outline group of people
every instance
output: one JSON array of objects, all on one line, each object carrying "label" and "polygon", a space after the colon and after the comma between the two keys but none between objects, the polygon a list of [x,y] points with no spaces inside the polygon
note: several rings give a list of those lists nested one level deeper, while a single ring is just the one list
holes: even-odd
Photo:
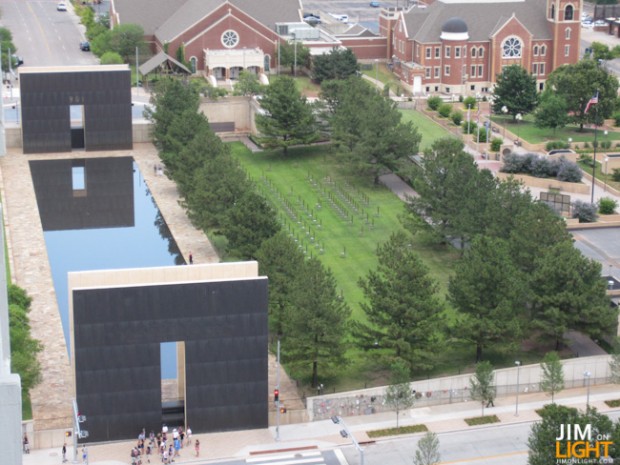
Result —
[{"label": "group of people", "polygon": [[184,447],[191,447],[193,443],[196,457],[199,457],[200,445],[200,441],[197,439],[193,442],[191,427],[185,430],[181,427],[173,429],[171,434],[169,434],[168,427],[163,425],[162,430],[155,435],[154,431],[151,431],[147,440],[145,429],[139,434],[136,446],[132,448],[130,456],[132,460],[132,465],[141,465],[144,457],[149,464],[155,446],[160,455],[161,463],[166,464],[172,463],[176,457],[180,457],[180,450]]}]

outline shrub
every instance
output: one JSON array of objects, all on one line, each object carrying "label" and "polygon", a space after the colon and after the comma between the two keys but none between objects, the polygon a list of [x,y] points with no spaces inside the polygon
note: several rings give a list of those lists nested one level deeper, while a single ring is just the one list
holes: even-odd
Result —
[{"label": "shrub", "polygon": [[601,214],[613,214],[618,205],[617,201],[613,198],[605,197],[606,198],[601,198],[599,201],[599,205],[598,212]]},{"label": "shrub", "polygon": [[612,408],[615,408],[620,407],[620,399],[615,399],[613,400],[608,400],[604,401],[606,405],[607,405]]},{"label": "shrub", "polygon": [[620,182],[620,168],[614,168],[612,174],[612,180],[618,182]]},{"label": "shrub", "polygon": [[605,140],[601,142],[601,147],[604,149],[610,149],[613,141]]},{"label": "shrub", "polygon": [[463,114],[461,111],[457,110],[456,110],[452,113],[451,118],[452,122],[457,126],[460,126],[463,120]]},{"label": "shrub", "polygon": [[464,100],[464,99],[463,95],[459,95],[459,102],[461,102],[461,104]]},{"label": "shrub", "polygon": [[475,109],[477,104],[477,102],[476,98],[472,96],[467,96],[469,97],[464,98],[463,103],[464,108],[468,108]]},{"label": "shrub", "polygon": [[581,154],[579,158],[579,162],[586,165],[590,167],[593,167],[593,158],[590,156],[585,154]]},{"label": "shrub", "polygon": [[614,124],[616,127],[620,126],[620,112],[615,112],[612,117],[614,120]]},{"label": "shrub", "polygon": [[452,111],[452,105],[451,105],[447,103],[443,103],[438,107],[438,112],[441,117],[448,118],[450,115]]},{"label": "shrub", "polygon": [[427,101],[427,105],[430,110],[436,111],[443,102],[443,100],[438,96],[431,96],[433,97],[429,97]]},{"label": "shrub", "polygon": [[477,124],[475,122],[471,121],[467,122],[468,121],[464,121],[463,124],[463,133],[466,134],[475,134],[476,128],[477,128]]},{"label": "shrub", "polygon": [[498,137],[491,139],[491,150],[495,152],[499,152],[500,149],[503,142],[503,139],[501,138],[496,138]]},{"label": "shrub", "polygon": [[542,178],[546,178],[551,177],[550,172],[550,163],[549,159],[542,157],[537,157],[532,160],[531,166],[531,170],[530,174],[535,177]]},{"label": "shrub", "polygon": [[597,205],[578,200],[573,203],[572,208],[572,218],[578,218],[580,223],[589,223],[594,222],[598,219],[597,211]]},{"label": "shrub", "polygon": [[100,64],[104,65],[113,64],[123,64],[123,60],[121,56],[117,53],[116,52],[108,51],[103,54],[100,59]]},{"label": "shrub", "polygon": [[388,428],[384,429],[367,431],[368,438],[373,438],[385,436],[389,436],[401,434],[410,434],[423,432],[427,432],[428,428],[423,424],[414,425],[404,426],[396,428]]},{"label": "shrub", "polygon": [[481,127],[476,127],[476,129],[474,132],[474,141],[478,142],[483,143],[487,142],[486,137],[486,133],[487,135],[486,128],[483,126],[479,126]]},{"label": "shrub", "polygon": [[476,417],[470,418],[466,418],[465,421],[469,426],[472,426],[488,424],[500,422],[499,418],[495,415],[488,415],[486,416]]},{"label": "shrub", "polygon": [[386,83],[383,88],[383,96],[388,97],[389,97],[390,87],[389,83]]},{"label": "shrub", "polygon": [[566,149],[570,148],[570,144],[568,142],[564,141],[548,141],[545,147],[547,151],[553,150],[556,149]]},{"label": "shrub", "polygon": [[589,148],[590,146],[588,142],[584,142],[583,146],[584,150],[585,148]]},{"label": "shrub", "polygon": [[559,181],[570,182],[581,182],[582,176],[582,171],[579,166],[579,165],[566,159],[563,156],[559,161],[559,165],[556,177]]}]

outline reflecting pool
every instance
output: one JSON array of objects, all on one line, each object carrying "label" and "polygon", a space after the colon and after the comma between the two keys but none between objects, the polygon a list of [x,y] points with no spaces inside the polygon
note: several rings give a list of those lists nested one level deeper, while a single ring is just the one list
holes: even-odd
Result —
[{"label": "reflecting pool", "polygon": [[[70,352],[67,279],[68,272],[94,270],[167,266],[186,264],[137,166],[131,157],[58,160],[34,160],[29,162],[33,180],[66,343]],[[176,378],[176,350],[162,350],[162,378]]]}]

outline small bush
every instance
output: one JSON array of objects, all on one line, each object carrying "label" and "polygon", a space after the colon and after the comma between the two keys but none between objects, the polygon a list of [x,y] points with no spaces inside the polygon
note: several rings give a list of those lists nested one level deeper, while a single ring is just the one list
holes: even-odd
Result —
[{"label": "small bush", "polygon": [[618,205],[617,201],[611,198],[607,197],[599,199],[599,207],[598,212],[601,214],[613,214]]},{"label": "small bush", "polygon": [[551,177],[550,172],[551,172],[550,165],[551,164],[549,159],[541,157],[538,157],[532,161],[531,170],[531,175],[535,177],[542,178],[546,178]]},{"label": "small bush", "polygon": [[547,151],[553,150],[556,149],[566,149],[570,148],[570,144],[568,142],[562,141],[548,141],[545,147]]},{"label": "small bush", "polygon": [[466,418],[465,421],[469,426],[472,426],[488,424],[500,422],[499,418],[495,415],[487,415],[485,416],[469,418]]},{"label": "small bush", "polygon": [[464,98],[463,103],[464,108],[466,108],[475,109],[477,105],[477,101],[475,97],[471,96],[467,96],[469,97]]},{"label": "small bush", "polygon": [[568,182],[581,182],[582,176],[582,171],[579,166],[579,165],[566,159],[563,156],[559,161],[559,166],[556,177],[559,181]]},{"label": "small bush", "polygon": [[463,124],[463,133],[466,134],[475,134],[477,126],[476,122],[471,121],[467,122],[468,121],[464,121]]},{"label": "small bush", "polygon": [[593,167],[593,158],[590,156],[585,154],[581,154],[579,158],[579,162],[586,165],[590,167]]},{"label": "small bush", "polygon": [[613,400],[608,400],[604,401],[607,406],[614,408],[620,407],[620,399],[615,399]]},{"label": "small bush", "polygon": [[597,212],[597,208],[596,204],[589,203],[578,200],[573,203],[572,208],[572,218],[578,218],[580,223],[587,223],[596,222],[598,217]]},{"label": "small bush", "polygon": [[459,95],[459,102],[461,102],[461,104],[464,100],[464,99],[463,95]]},{"label": "small bush", "polygon": [[499,152],[503,143],[503,139],[501,138],[493,138],[491,141],[491,150],[495,152]]},{"label": "small bush", "polygon": [[610,149],[612,145],[612,141],[606,140],[605,140],[601,142],[601,148],[606,149]]},{"label": "small bush", "polygon": [[584,150],[585,148],[589,148],[590,146],[588,142],[584,142],[583,146]]},{"label": "small bush", "polygon": [[457,110],[456,110],[452,113],[451,118],[452,122],[457,126],[460,126],[463,120],[463,114],[461,111]]},{"label": "small bush", "polygon": [[427,103],[428,108],[433,111],[437,111],[439,107],[443,102],[443,100],[438,96],[433,96],[428,98]]},{"label": "small bush", "polygon": [[481,127],[477,127],[475,132],[474,133],[474,140],[481,143],[486,143],[487,134],[486,129],[484,126],[479,126]]},{"label": "small bush", "polygon": [[438,111],[439,115],[444,118],[448,118],[450,115],[452,111],[452,105],[451,105],[447,103],[443,103],[439,106]]},{"label": "small bush", "polygon": [[373,438],[385,436],[390,436],[402,434],[410,434],[423,432],[427,432],[428,428],[423,424],[416,425],[404,426],[397,428],[388,428],[384,429],[367,431],[368,438]]},{"label": "small bush", "polygon": [[616,182],[620,182],[620,168],[614,168],[612,172],[612,180]]}]

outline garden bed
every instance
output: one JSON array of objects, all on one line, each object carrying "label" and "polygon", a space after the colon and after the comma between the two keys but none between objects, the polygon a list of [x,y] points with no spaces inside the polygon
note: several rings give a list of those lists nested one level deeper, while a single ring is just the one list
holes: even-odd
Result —
[{"label": "garden bed", "polygon": [[367,434],[369,438],[374,438],[388,436],[392,436],[406,434],[410,434],[426,432],[428,431],[427,425],[422,424],[415,425],[403,426],[396,428],[389,428],[377,430],[368,431]]},{"label": "garden bed", "polygon": [[582,194],[588,194],[591,188],[583,183],[579,183],[565,182],[550,178],[539,178],[527,175],[519,174],[515,174],[499,172],[497,174],[498,178],[503,180],[507,179],[511,176],[520,181],[527,187],[541,188],[546,189],[558,189],[563,192]]},{"label": "garden bed", "polygon": [[486,416],[467,418],[464,421],[470,426],[475,426],[488,424],[497,423],[501,420],[495,415],[484,415]]}]

